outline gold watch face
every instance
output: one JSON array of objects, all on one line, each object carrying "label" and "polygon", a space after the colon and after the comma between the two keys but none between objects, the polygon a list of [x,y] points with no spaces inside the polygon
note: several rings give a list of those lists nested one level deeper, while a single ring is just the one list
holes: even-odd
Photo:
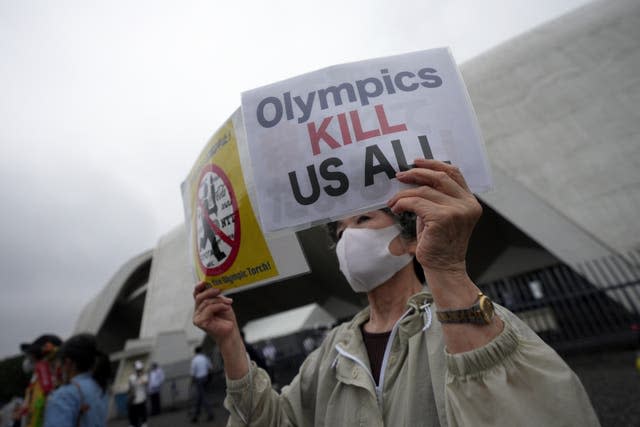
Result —
[{"label": "gold watch face", "polygon": [[494,315],[494,307],[492,301],[487,297],[483,295],[480,299],[479,304],[481,312],[485,322],[488,324],[490,323]]}]

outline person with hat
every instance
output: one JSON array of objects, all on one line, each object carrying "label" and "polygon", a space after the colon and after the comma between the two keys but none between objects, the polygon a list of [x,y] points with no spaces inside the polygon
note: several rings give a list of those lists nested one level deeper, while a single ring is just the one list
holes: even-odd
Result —
[{"label": "person with hat", "polygon": [[108,403],[107,385],[112,372],[108,356],[98,349],[95,336],[86,333],[72,336],[59,348],[58,359],[60,363],[63,384],[51,394],[47,402],[44,417],[44,427],[106,427]]},{"label": "person with hat", "polygon": [[146,427],[147,415],[146,405],[147,395],[148,377],[144,372],[144,363],[140,360],[136,360],[134,363],[135,372],[129,376],[129,399],[128,414],[130,425],[134,427]]},{"label": "person with hat", "polygon": [[63,343],[58,336],[50,334],[43,334],[31,343],[23,343],[20,347],[25,356],[23,363],[23,369],[25,373],[32,374],[30,382],[25,392],[25,396],[24,403],[20,412],[20,416],[25,419],[25,427],[38,427],[42,426],[46,401],[48,396],[58,384],[54,374],[54,370],[52,364],[59,346]]}]

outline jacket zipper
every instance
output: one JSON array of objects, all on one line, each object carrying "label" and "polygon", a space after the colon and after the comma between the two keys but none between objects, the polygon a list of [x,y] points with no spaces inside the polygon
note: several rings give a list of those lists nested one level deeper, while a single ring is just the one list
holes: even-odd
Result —
[{"label": "jacket zipper", "polygon": [[400,323],[406,316],[410,314],[413,308],[410,308],[397,320],[393,327],[385,348],[379,379],[379,384],[376,386],[372,373],[364,362],[355,356],[349,353],[338,345],[335,346],[336,351],[341,355],[353,361],[362,367],[371,379],[374,386],[379,408],[382,413],[383,405],[383,392],[385,375],[389,356],[390,354],[392,345]]}]

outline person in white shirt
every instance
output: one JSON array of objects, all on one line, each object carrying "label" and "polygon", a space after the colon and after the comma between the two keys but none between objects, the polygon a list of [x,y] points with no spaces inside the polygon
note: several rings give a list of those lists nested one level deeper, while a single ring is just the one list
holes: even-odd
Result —
[{"label": "person in white shirt", "polygon": [[130,425],[134,427],[146,427],[147,415],[146,404],[148,377],[144,372],[144,365],[142,361],[138,360],[134,363],[135,372],[129,376],[129,405],[128,412]]},{"label": "person in white shirt", "polygon": [[150,415],[158,415],[161,411],[161,405],[160,396],[162,385],[164,381],[165,377],[164,372],[159,366],[156,362],[153,362],[149,374],[149,378],[148,389],[150,401]]},{"label": "person in white shirt", "polygon": [[275,363],[276,356],[277,354],[277,350],[272,341],[268,340],[262,350],[262,352],[269,366],[273,366]]},{"label": "person in white shirt", "polygon": [[195,390],[194,404],[191,421],[193,423],[197,422],[199,417],[200,412],[203,406],[208,416],[208,420],[213,420],[214,416],[213,410],[211,404],[207,398],[206,393],[206,386],[208,382],[210,372],[212,371],[212,365],[210,359],[203,354],[202,353],[202,346],[195,347],[195,355],[191,362],[191,368],[192,384]]}]

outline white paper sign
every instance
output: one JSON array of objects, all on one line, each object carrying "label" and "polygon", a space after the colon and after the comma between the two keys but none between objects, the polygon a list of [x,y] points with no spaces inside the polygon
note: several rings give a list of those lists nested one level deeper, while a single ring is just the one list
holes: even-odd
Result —
[{"label": "white paper sign", "polygon": [[459,71],[447,47],[330,67],[242,93],[242,109],[257,192],[260,216],[264,231],[271,232],[286,229],[300,229],[366,209],[380,207],[399,190],[408,187],[395,179],[395,172],[410,168],[415,158],[422,157],[449,161],[460,168],[473,192],[483,192],[491,188],[492,182],[485,150],[475,115]]}]

